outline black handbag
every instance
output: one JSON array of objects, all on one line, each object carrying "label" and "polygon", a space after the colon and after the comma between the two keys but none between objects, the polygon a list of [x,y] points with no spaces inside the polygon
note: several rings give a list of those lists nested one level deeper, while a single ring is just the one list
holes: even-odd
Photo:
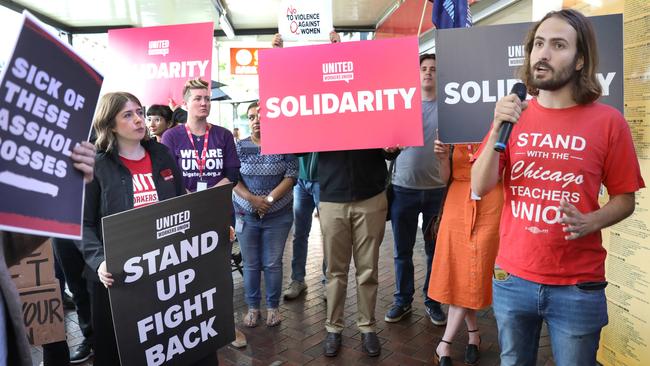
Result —
[{"label": "black handbag", "polygon": [[386,221],[391,221],[391,209],[392,203],[394,199],[394,194],[392,182],[392,177],[394,172],[395,166],[395,159],[391,161],[390,160],[388,175],[386,183],[386,188],[385,190],[387,198],[387,208]]},{"label": "black handbag", "polygon": [[444,192],[441,201],[441,205],[438,211],[438,215],[432,217],[425,228],[423,235],[425,241],[436,241],[441,219],[443,215],[443,210],[448,191],[452,180],[453,168],[452,162],[454,146],[452,144],[450,151],[450,174],[445,191]]}]

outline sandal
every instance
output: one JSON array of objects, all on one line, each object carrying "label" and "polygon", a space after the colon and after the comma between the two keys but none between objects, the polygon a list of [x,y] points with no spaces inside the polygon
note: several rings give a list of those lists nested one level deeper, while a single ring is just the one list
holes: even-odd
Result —
[{"label": "sandal", "polygon": [[268,309],[267,310],[267,314],[266,325],[269,327],[274,327],[280,324],[282,320],[281,317],[280,313],[278,308],[270,308]]},{"label": "sandal", "polygon": [[[481,339],[479,335],[479,345],[472,344],[468,344],[465,351],[464,363],[467,365],[476,365],[480,358],[480,350],[479,352],[480,347]],[[474,330],[468,330],[468,333],[473,333],[478,332],[478,328]]]},{"label": "sandal", "polygon": [[258,325],[258,321],[261,317],[260,311],[261,310],[257,309],[250,308],[243,318],[243,324],[245,327],[252,328],[256,327]]},{"label": "sandal", "polygon": [[[437,353],[437,349],[435,352],[434,363],[435,365],[444,366],[452,366],[452,361],[450,356],[441,356]],[[451,347],[452,343],[441,338],[441,342],[448,343]]]}]

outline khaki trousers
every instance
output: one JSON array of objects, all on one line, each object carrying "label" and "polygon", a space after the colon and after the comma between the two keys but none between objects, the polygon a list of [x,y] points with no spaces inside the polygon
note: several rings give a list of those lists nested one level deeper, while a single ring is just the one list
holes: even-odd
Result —
[{"label": "khaki trousers", "polygon": [[341,333],[345,325],[344,314],[349,266],[353,256],[356,269],[357,299],[358,314],[357,319],[357,326],[362,333],[375,332],[375,312],[378,284],[378,266],[379,248],[384,236],[387,207],[387,201],[385,191],[366,200],[342,203],[328,202],[320,202],[319,207],[320,221],[324,244],[324,253],[327,266],[326,274],[327,278],[326,294],[327,298],[327,313],[326,328],[328,332]]}]

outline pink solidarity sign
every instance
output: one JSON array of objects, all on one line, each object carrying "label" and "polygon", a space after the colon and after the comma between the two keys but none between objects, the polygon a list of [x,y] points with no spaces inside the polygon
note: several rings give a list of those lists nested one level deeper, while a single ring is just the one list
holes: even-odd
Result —
[{"label": "pink solidarity sign", "polygon": [[378,148],[397,146],[421,146],[423,142],[418,54],[418,42],[416,37],[353,42],[290,48],[261,50],[259,67],[260,85],[262,152],[267,154]]},{"label": "pink solidarity sign", "polygon": [[139,97],[144,105],[160,104],[167,105],[170,97],[178,104],[182,101],[182,89],[185,82],[189,79],[200,77],[209,82],[211,73],[213,22],[189,24],[109,30],[109,48],[114,61],[111,71],[107,76],[103,92],[114,91],[129,91]]}]

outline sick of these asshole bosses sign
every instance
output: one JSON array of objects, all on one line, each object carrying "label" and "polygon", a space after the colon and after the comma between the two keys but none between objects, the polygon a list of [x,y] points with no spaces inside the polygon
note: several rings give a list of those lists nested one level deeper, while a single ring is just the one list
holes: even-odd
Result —
[{"label": "sick of these asshole bosses sign", "polygon": [[260,86],[262,153],[268,154],[379,148],[398,146],[419,146],[423,145],[418,48],[417,37],[407,37],[382,40],[350,42],[311,46],[268,49],[260,51]]},{"label": "sick of these asshole bosses sign", "polygon": [[65,44],[45,30],[34,17],[25,12],[22,26],[11,57],[3,70],[0,79],[0,198],[0,229],[46,236],[80,239],[84,190],[83,176],[74,166],[70,157],[75,144],[88,138],[93,115],[102,83],[103,77]]}]

